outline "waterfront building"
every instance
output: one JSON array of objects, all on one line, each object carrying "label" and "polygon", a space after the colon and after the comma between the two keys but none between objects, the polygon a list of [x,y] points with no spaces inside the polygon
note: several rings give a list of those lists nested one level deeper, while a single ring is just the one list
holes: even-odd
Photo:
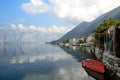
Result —
[{"label": "waterfront building", "polygon": [[101,32],[96,34],[95,37],[97,38],[95,46],[95,54],[97,58],[103,62],[107,69],[113,73],[115,73],[119,78],[120,76],[120,26],[116,25],[115,26],[111,26],[109,29],[105,30],[104,30]]},{"label": "waterfront building", "polygon": [[120,77],[120,26],[119,26],[115,25],[117,26],[112,26],[107,30],[105,32],[104,43],[104,47],[103,60],[104,65],[105,63],[106,68],[107,68],[113,71],[114,72]]}]

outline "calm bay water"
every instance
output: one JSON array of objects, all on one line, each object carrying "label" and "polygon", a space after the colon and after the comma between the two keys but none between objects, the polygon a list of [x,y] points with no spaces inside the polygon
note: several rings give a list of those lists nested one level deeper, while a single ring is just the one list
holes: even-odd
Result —
[{"label": "calm bay water", "polygon": [[95,80],[94,78],[90,77],[82,67],[81,60],[81,56],[87,57],[91,57],[90,56],[89,54],[85,52],[77,51],[61,47],[60,49],[60,47],[47,44],[33,43],[10,43],[6,44],[0,44],[0,80]]}]

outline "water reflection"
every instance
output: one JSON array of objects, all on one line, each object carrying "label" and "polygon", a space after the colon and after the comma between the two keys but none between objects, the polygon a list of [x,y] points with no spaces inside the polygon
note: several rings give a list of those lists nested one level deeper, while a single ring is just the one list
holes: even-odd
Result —
[{"label": "water reflection", "polygon": [[[15,58],[11,58],[10,62],[14,64],[17,63],[22,63],[26,62],[33,63],[39,60],[47,60],[53,62],[61,59],[65,59],[69,57],[68,56],[67,54],[60,53],[56,54],[52,55],[54,54],[41,54],[34,56],[22,56]],[[63,57],[63,55],[64,55],[64,56]]]},{"label": "water reflection", "polygon": [[[11,57],[25,55],[33,55],[40,54],[43,53],[41,54],[52,53],[60,52],[56,49],[58,48],[54,46],[51,47],[51,45],[49,45],[38,43],[7,43],[9,44],[5,44],[0,47],[0,57]],[[54,51],[53,49],[54,47]]]},{"label": "water reflection", "polygon": [[[91,55],[87,52],[86,51],[84,48],[80,50],[80,49],[77,48],[76,50],[73,49],[72,51],[72,49],[67,47],[61,46],[61,50],[62,49],[66,52],[71,55],[75,58],[80,62],[82,61],[82,57],[87,58],[85,59],[89,59],[93,58],[92,55]],[[74,45],[73,47],[75,47]]]},{"label": "water reflection", "polygon": [[[82,48],[78,46],[76,46],[78,48],[75,51],[74,48],[71,48],[71,47],[64,47],[64,46],[61,46],[61,49],[62,49],[67,52],[67,54],[69,54],[72,55],[75,59],[77,59],[77,61],[81,62],[82,61],[82,57],[86,58],[86,59],[93,59],[95,57],[86,51],[90,51],[88,49],[91,49],[87,47],[82,47]],[[90,78],[93,77],[94,79],[96,79],[96,80],[106,80],[104,79],[104,74],[101,74],[101,73],[97,73],[98,72],[93,71],[85,67],[82,68],[86,71],[87,74]],[[72,46],[75,47],[75,46]],[[80,48],[80,49],[79,48]],[[73,50],[72,50],[73,49]],[[90,79],[91,80],[91,79]],[[106,79],[107,80],[107,79]]]},{"label": "water reflection", "polygon": [[[0,80],[95,80],[91,77],[88,77],[88,75],[81,66],[83,65],[70,55],[72,54],[66,52],[62,49],[56,46],[46,45],[47,44],[30,43],[25,44],[23,43],[19,44],[15,44],[11,43],[13,44],[6,44],[1,47],[0,48]],[[71,49],[70,52],[72,53]],[[75,52],[74,54],[76,54]],[[83,55],[82,53],[81,55]]]}]

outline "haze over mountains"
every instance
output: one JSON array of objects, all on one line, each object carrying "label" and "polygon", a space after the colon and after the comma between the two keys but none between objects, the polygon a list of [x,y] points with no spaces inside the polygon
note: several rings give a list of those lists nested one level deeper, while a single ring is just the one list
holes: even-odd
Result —
[{"label": "haze over mountains", "polygon": [[[39,43],[43,42],[47,42],[47,41],[55,39],[61,36],[61,34],[60,33],[53,34],[55,33],[43,33],[39,31],[29,30],[25,30],[15,29],[8,27],[6,28],[0,27],[0,43],[13,42],[41,42]],[[48,37],[49,34],[53,36],[52,37]],[[57,34],[57,36],[55,35]],[[47,36],[47,40],[46,38]]]},{"label": "haze over mountains", "polygon": [[[56,41],[64,41],[66,39],[74,38],[78,38],[83,37],[93,32],[93,30],[95,30],[99,24],[103,23],[103,21],[109,19],[109,18],[118,19],[120,20],[120,6],[100,16],[93,21],[91,22],[85,22],[85,21],[81,23],[73,29],[67,33],[66,33],[62,38],[60,32],[59,34],[58,32],[57,37],[56,34],[55,33],[51,33],[52,37],[49,37],[48,34],[50,33],[42,33],[38,31],[34,31],[20,30],[10,28],[6,28],[0,27],[0,43],[5,42],[23,42],[34,41],[45,42],[49,42],[50,40],[57,39],[59,37],[61,37],[59,40]],[[46,39],[48,40],[45,40]]]},{"label": "haze over mountains", "polygon": [[81,23],[73,29],[67,33],[62,37],[58,40],[56,41],[62,41],[66,39],[75,38],[79,38],[87,35],[93,32],[100,24],[104,22],[104,20],[106,20],[110,18],[115,19],[119,19],[120,21],[120,6],[116,8],[100,16],[91,22],[83,22]]}]

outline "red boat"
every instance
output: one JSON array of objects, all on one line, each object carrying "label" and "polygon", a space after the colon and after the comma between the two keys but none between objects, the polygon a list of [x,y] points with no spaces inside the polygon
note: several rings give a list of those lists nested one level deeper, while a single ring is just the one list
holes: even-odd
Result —
[{"label": "red boat", "polygon": [[103,63],[93,59],[85,59],[83,60],[82,61],[82,65],[87,68],[100,73],[104,73],[104,64]]},{"label": "red boat", "polygon": [[97,80],[104,80],[104,74],[102,74],[98,72],[92,70],[85,67],[83,67],[84,69],[88,74],[90,76],[96,79]]}]

